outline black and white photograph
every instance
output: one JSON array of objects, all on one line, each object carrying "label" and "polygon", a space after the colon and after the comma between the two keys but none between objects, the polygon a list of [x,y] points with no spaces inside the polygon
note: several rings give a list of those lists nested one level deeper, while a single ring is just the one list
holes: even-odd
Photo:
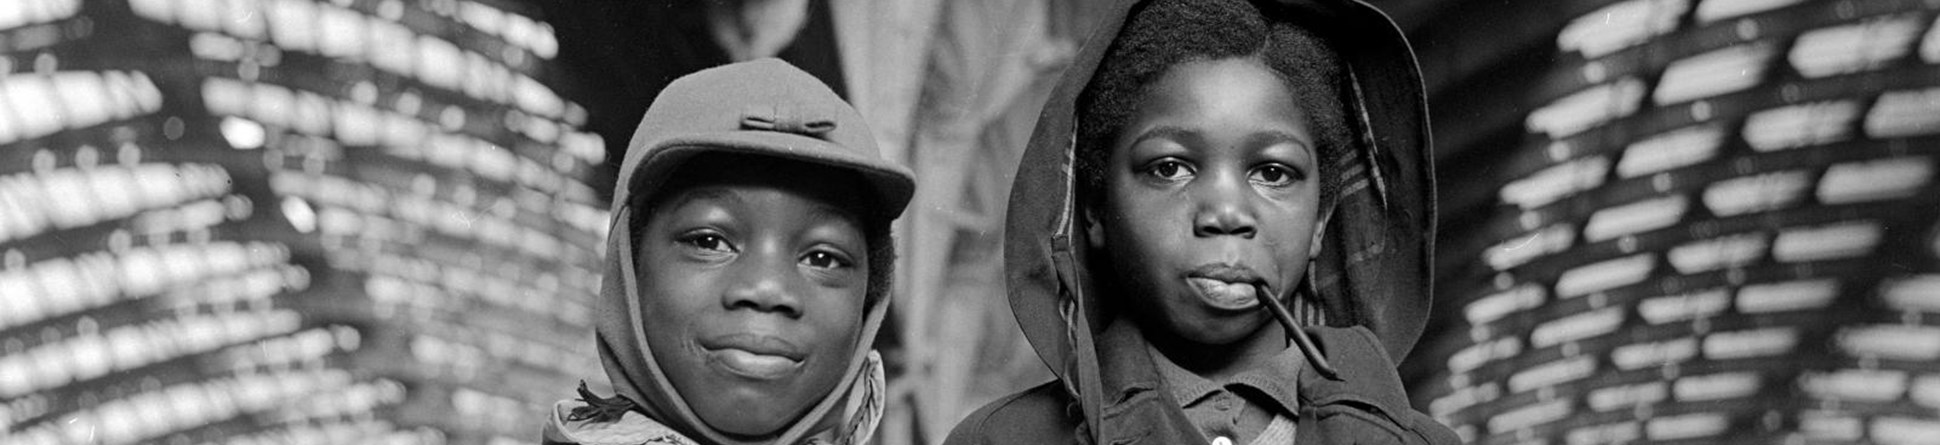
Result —
[{"label": "black and white photograph", "polygon": [[870,445],[1149,444],[1271,445],[1940,444],[1940,0],[0,0],[0,445]]}]

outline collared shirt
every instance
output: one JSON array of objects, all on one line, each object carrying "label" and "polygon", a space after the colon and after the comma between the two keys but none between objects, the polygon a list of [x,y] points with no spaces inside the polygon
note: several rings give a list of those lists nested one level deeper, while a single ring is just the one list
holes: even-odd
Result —
[{"label": "collared shirt", "polygon": [[[1172,399],[1177,402],[1187,418],[1215,445],[1250,445],[1272,426],[1277,427],[1274,436],[1285,435],[1291,437],[1292,420],[1298,411],[1297,375],[1306,358],[1295,348],[1289,348],[1271,358],[1263,367],[1243,370],[1229,378],[1213,381],[1185,369],[1148,345],[1147,349]],[[1280,426],[1290,431],[1277,431]]]}]

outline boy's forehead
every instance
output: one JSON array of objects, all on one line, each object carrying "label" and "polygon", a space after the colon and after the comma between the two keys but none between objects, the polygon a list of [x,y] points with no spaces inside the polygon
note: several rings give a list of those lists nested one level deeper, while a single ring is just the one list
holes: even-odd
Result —
[{"label": "boy's forehead", "polygon": [[1290,86],[1263,64],[1247,58],[1222,59],[1193,61],[1173,66],[1140,95],[1140,101],[1128,124],[1118,129],[1119,152],[1147,139],[1162,139],[1197,145],[1211,144],[1214,136],[1237,137],[1239,145],[1212,144],[1212,148],[1228,151],[1250,147],[1292,143],[1311,150],[1312,139],[1308,114],[1295,101]]}]

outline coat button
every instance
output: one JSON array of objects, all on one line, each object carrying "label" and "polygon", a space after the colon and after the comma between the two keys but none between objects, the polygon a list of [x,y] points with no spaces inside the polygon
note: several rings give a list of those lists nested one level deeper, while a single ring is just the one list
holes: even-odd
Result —
[{"label": "coat button", "polygon": [[1225,436],[1218,436],[1211,441],[1212,445],[1233,445],[1233,440]]}]

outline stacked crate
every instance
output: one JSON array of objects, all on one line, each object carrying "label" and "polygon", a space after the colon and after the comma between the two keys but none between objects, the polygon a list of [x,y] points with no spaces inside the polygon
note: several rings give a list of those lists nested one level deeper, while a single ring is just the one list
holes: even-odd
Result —
[{"label": "stacked crate", "polygon": [[1575,0],[1548,7],[1572,12],[1555,37],[1554,56],[1534,83],[1500,91],[1532,106],[1521,117],[1522,141],[1479,171],[1446,168],[1476,163],[1443,162],[1442,187],[1495,189],[1483,218],[1444,227],[1438,305],[1444,313],[1413,358],[1426,370],[1410,390],[1429,412],[1475,443],[1928,443],[1940,434],[1940,187],[1933,176],[1940,149],[1940,2],[1909,0]]},{"label": "stacked crate", "polygon": [[550,402],[568,396],[578,378],[602,375],[590,345],[588,305],[596,290],[606,211],[582,180],[605,157],[601,140],[580,130],[585,112],[552,92],[560,75],[550,69],[558,44],[530,6],[487,0],[12,0],[0,2],[0,417],[6,444],[127,443],[530,443]]}]

